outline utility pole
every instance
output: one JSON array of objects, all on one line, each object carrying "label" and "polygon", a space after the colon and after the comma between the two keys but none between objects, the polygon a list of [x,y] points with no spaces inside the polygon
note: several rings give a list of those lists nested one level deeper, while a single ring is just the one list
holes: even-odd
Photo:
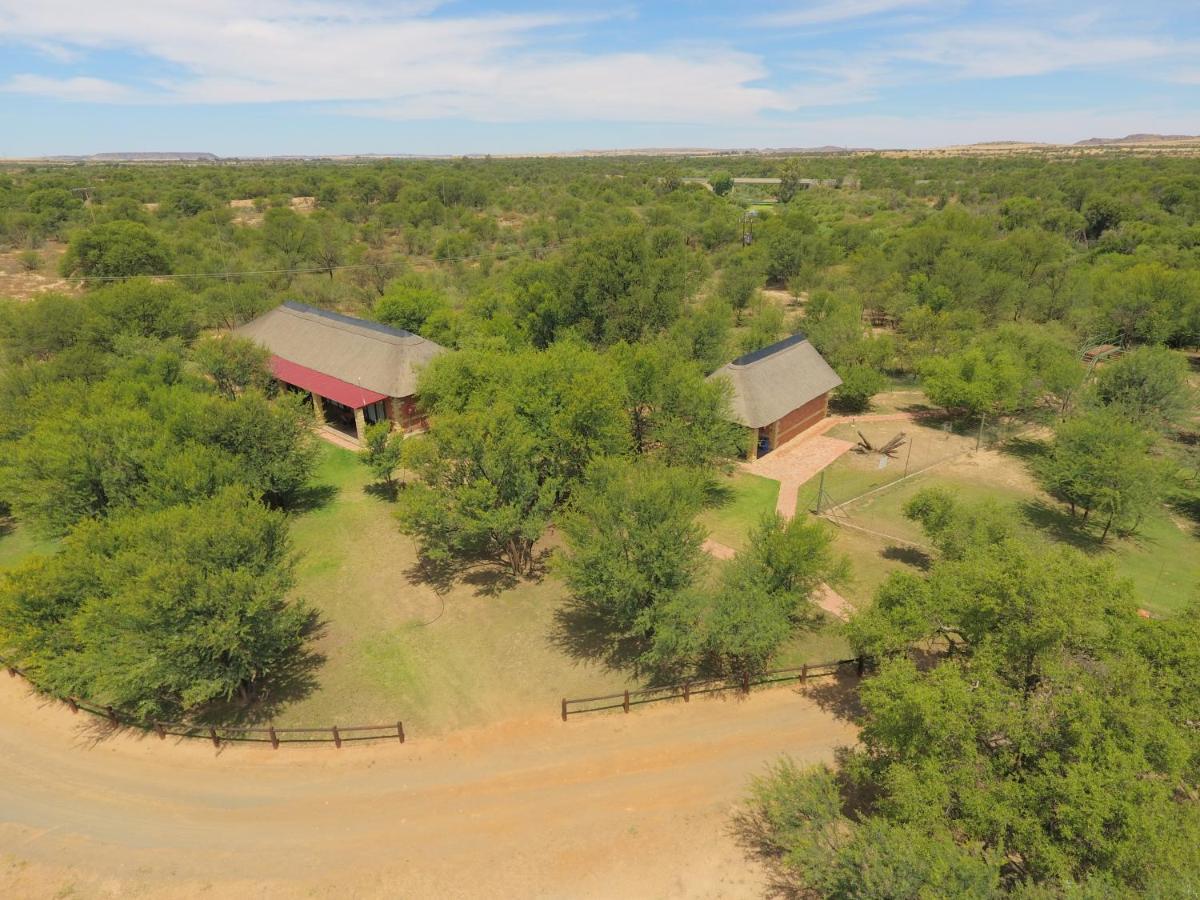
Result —
[{"label": "utility pole", "polygon": [[907,477],[909,470],[913,441],[911,437],[908,442],[908,450],[906,456],[906,460],[904,473],[904,477]]}]

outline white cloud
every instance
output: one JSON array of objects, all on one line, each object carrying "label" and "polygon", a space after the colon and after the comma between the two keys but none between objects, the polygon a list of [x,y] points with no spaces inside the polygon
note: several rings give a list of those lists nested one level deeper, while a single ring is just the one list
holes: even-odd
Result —
[{"label": "white cloud", "polygon": [[110,81],[89,77],[54,78],[25,74],[12,77],[6,82],[0,84],[0,92],[27,94],[65,100],[96,103],[109,103],[129,101],[136,97],[128,87]]},{"label": "white cloud", "polygon": [[943,4],[945,0],[833,0],[833,2],[807,3],[801,6],[762,14],[755,17],[755,21],[764,25],[776,27],[790,27],[826,25],[887,14],[926,8]]},{"label": "white cloud", "polygon": [[1110,66],[1167,57],[1180,51],[1172,42],[1156,38],[1136,36],[1125,37],[1090,33],[1054,33],[1034,28],[1011,28],[980,27],[976,28],[950,28],[908,36],[904,46],[892,52],[894,58],[951,68],[962,77],[993,78],[1038,75],[1069,69]]},{"label": "white cloud", "polygon": [[344,103],[365,114],[410,118],[464,116],[500,122],[536,118],[585,118],[636,121],[681,121],[718,116],[741,118],[788,107],[791,101],[779,92],[755,84],[768,74],[759,57],[722,48],[637,52],[546,55],[538,50],[546,31],[587,20],[559,14],[509,14],[456,17],[428,16],[440,3],[413,3],[399,9],[290,0],[269,0],[249,5],[231,0],[167,0],[159,3],[113,0],[102,8],[78,0],[0,1],[0,36],[79,47],[129,49],[170,64],[177,73],[156,82],[159,99],[173,102],[228,103],[299,101]]}]

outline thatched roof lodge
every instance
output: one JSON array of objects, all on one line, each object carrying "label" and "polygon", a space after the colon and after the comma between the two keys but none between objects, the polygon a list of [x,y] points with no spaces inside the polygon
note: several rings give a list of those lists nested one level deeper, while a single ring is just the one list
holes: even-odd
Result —
[{"label": "thatched roof lodge", "polygon": [[415,398],[419,369],[446,349],[435,343],[406,331],[289,301],[236,329],[235,333],[258,343],[271,353],[271,369],[277,379],[291,388],[311,394],[315,410],[321,418],[361,440],[366,424],[387,420],[407,431],[424,425]]},{"label": "thatched roof lodge", "polygon": [[828,415],[828,394],[843,382],[803,334],[796,334],[775,344],[737,358],[710,375],[710,379],[725,378],[732,382],[733,391],[731,403],[734,420],[754,431],[752,458],[770,452],[819,422]]}]

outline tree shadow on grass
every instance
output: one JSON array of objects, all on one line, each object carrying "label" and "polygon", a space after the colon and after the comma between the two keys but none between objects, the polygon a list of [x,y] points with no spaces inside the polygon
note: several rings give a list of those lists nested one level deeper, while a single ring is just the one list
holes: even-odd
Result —
[{"label": "tree shadow on grass", "polygon": [[1048,442],[1036,439],[1016,436],[1010,438],[1003,443],[1000,448],[1004,453],[1019,459],[1028,464],[1032,464],[1044,457],[1049,449]]},{"label": "tree shadow on grass", "polygon": [[550,640],[558,648],[574,659],[591,662],[599,660],[607,668],[614,671],[629,670],[645,650],[645,644],[643,640],[622,635],[615,628],[609,617],[602,611],[576,598],[571,598],[555,611]]},{"label": "tree shadow on grass", "polygon": [[283,506],[288,510],[294,513],[307,513],[319,510],[329,505],[339,492],[336,486],[328,484],[309,484],[295,492]]},{"label": "tree shadow on grass", "polygon": [[383,481],[375,481],[363,486],[363,492],[372,498],[389,503],[395,503],[406,484],[400,481],[394,481],[390,483]]},{"label": "tree shadow on grass", "polygon": [[918,548],[905,545],[890,545],[879,552],[880,556],[886,559],[902,563],[920,570],[928,570],[932,564],[932,558],[928,553]]},{"label": "tree shadow on grass", "polygon": [[412,582],[429,586],[437,593],[446,594],[458,584],[474,587],[476,596],[499,596],[525,582],[540,583],[547,574],[549,557],[553,554],[551,549],[545,548],[535,553],[531,572],[524,576],[516,576],[503,562],[487,557],[456,557],[444,559],[433,559],[418,551],[417,561],[404,572],[405,577]]},{"label": "tree shadow on grass", "polygon": [[1017,508],[1024,519],[1040,533],[1046,534],[1055,540],[1069,545],[1087,553],[1095,553],[1104,548],[1097,539],[1083,528],[1078,518],[1071,517],[1066,511],[1041,499],[1031,499],[1020,503]]}]

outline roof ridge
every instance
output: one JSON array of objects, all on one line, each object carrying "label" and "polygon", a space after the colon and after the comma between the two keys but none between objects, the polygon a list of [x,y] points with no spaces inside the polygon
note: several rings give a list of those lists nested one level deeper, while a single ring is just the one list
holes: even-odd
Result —
[{"label": "roof ridge", "polygon": [[802,332],[798,332],[792,335],[766,347],[748,353],[734,359],[728,365],[735,367],[745,367],[769,358],[777,353],[807,341],[806,335]]},{"label": "roof ridge", "polygon": [[327,326],[391,345],[429,342],[426,338],[403,329],[394,329],[382,324],[356,318],[306,305],[293,301],[285,301],[280,308]]}]

